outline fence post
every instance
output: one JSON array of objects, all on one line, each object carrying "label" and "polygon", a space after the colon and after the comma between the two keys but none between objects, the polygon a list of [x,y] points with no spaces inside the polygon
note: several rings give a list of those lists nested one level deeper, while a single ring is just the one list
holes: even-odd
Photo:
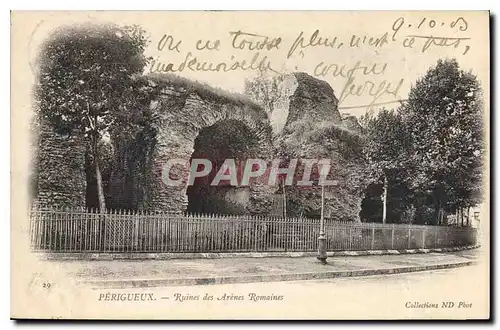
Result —
[{"label": "fence post", "polygon": [[391,237],[391,249],[394,249],[394,232],[395,228],[394,227],[394,223],[392,224]]},{"label": "fence post", "polygon": [[[102,224],[104,228],[104,232],[102,240],[103,248],[103,252],[106,252],[106,248],[107,234],[107,221],[105,221],[103,214],[104,213],[100,213],[100,216],[99,216],[102,222]],[[102,211],[100,210],[100,212],[104,212]]]},{"label": "fence post", "polygon": [[258,238],[259,224],[259,218],[257,217],[253,217],[249,219],[252,219],[254,223],[254,251],[257,252],[258,248],[258,242],[257,244]]},{"label": "fence post", "polygon": [[[56,224],[56,219],[57,213],[53,212],[49,213],[47,213],[47,217],[49,221],[47,221],[48,227],[47,233],[49,240],[48,238],[49,243],[48,247],[49,251],[53,249],[52,245],[53,237],[52,233],[55,232],[53,227],[55,227],[54,224],[55,222]],[[50,213],[50,217],[49,215]]]},{"label": "fence post", "polygon": [[426,231],[426,227],[424,227],[422,231],[422,248],[424,249],[426,248],[425,243],[425,237]]},{"label": "fence post", "polygon": [[133,250],[137,251],[139,248],[139,213],[135,212],[137,213],[133,214],[133,231],[132,246]]},{"label": "fence post", "polygon": [[412,248],[411,247],[411,225],[409,225],[408,228],[408,249]]},{"label": "fence post", "polygon": [[335,248],[335,237],[336,237],[335,233],[338,227],[334,224],[332,226],[331,239],[332,245],[331,247],[333,251]]},{"label": "fence post", "polygon": [[374,238],[375,232],[375,228],[372,224],[372,228],[371,243],[371,250],[374,250]]},{"label": "fence post", "polygon": [[352,250],[352,242],[353,238],[352,231],[352,226],[349,226],[349,249]]}]

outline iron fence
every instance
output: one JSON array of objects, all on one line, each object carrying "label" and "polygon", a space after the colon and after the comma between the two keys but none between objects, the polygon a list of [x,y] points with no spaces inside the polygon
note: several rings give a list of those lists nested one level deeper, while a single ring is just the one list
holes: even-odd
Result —
[{"label": "iron fence", "polygon": [[[320,219],[240,216],[220,215],[196,215],[119,211],[112,211],[102,214],[95,210],[75,209],[32,208],[29,213],[31,246],[34,251],[75,252],[243,252],[286,251],[316,251],[320,227]],[[325,228],[328,251],[346,250],[351,251],[360,250],[438,248],[471,245],[476,244],[476,229],[468,227],[436,226],[343,222],[325,219]]]}]

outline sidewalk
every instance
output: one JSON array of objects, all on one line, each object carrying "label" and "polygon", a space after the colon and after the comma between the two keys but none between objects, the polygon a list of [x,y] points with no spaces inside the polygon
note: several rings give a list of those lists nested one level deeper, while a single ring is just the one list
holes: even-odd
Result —
[{"label": "sidewalk", "polygon": [[328,258],[328,265],[322,265],[315,257],[288,258],[235,258],[184,260],[179,259],[169,260],[125,260],[91,261],[86,260],[46,261],[50,263],[56,263],[58,268],[62,268],[69,276],[76,278],[81,282],[96,287],[114,288],[189,285],[260,282],[277,281],[300,280],[402,273],[467,266],[472,264],[479,258],[479,250],[475,249],[456,252],[440,253],[368,256],[349,256]]}]

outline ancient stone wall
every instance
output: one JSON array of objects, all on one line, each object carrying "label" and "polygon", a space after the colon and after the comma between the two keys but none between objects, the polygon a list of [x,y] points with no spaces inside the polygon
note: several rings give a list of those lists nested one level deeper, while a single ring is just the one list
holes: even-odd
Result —
[{"label": "ancient stone wall", "polygon": [[279,82],[278,89],[272,97],[274,97],[272,104],[273,108],[269,109],[271,125],[275,134],[280,135],[285,127],[290,128],[293,123],[300,121],[308,121],[312,123],[319,123],[325,121],[331,123],[341,123],[341,116],[337,109],[338,104],[338,100],[335,96],[332,88],[327,82],[314,78],[305,73],[298,72],[286,75]]},{"label": "ancient stone wall", "polygon": [[[171,178],[184,178],[184,183],[179,186],[167,186],[162,178],[164,167],[168,159],[181,159],[188,162],[193,154],[194,142],[200,131],[204,128],[226,120],[236,120],[246,125],[259,140],[258,157],[268,159],[272,156],[272,133],[267,115],[263,109],[253,104],[215,95],[210,92],[195,90],[169,83],[156,82],[161,90],[158,98],[151,103],[151,109],[155,114],[151,127],[156,133],[154,141],[142,147],[149,150],[141,161],[144,167],[141,171],[133,166],[124,165],[137,172],[141,172],[142,186],[133,187],[141,191],[141,197],[138,203],[138,208],[160,211],[185,211],[188,203],[188,197],[186,193],[187,167],[177,166],[171,169],[170,174]],[[247,208],[248,212],[255,214],[262,214],[266,213],[271,204],[268,197],[270,188],[257,184],[250,188],[249,201]],[[113,173],[114,186],[118,187],[124,183],[119,180],[120,175]],[[114,189],[115,196],[119,189]],[[122,198],[118,196],[113,198]]]},{"label": "ancient stone wall", "polygon": [[[329,180],[337,180],[337,186],[326,188],[325,201],[326,215],[341,220],[360,221],[359,214],[361,208],[362,194],[364,186],[363,175],[366,165],[362,155],[361,142],[361,128],[355,117],[350,116],[342,117],[338,110],[338,101],[331,86],[326,82],[315,78],[305,73],[294,73],[285,77],[281,87],[287,89],[281,94],[280,101],[274,103],[279,106],[272,110],[271,119],[279,118],[279,123],[286,122],[281,130],[277,132],[276,144],[277,154],[282,158],[317,159],[326,158],[331,160],[331,166]],[[292,216],[300,216],[319,217],[321,205],[321,189],[317,187],[301,187],[293,186],[288,188],[287,195],[287,204],[288,214]],[[299,163],[296,173],[300,177],[303,170],[303,164]],[[271,122],[272,127],[277,126],[277,123]]]},{"label": "ancient stone wall", "polygon": [[85,206],[86,187],[85,158],[86,147],[80,134],[75,134],[67,135],[59,134],[52,128],[50,124],[43,122],[41,126],[38,145],[38,204],[60,207],[81,207]]},{"label": "ancient stone wall", "polygon": [[325,121],[331,123],[341,123],[341,117],[338,109],[338,101],[331,86],[327,82],[315,78],[305,73],[299,72],[290,75],[290,79],[294,79],[298,82],[295,84],[296,88],[290,96],[289,109],[289,114],[286,122],[286,126],[290,126],[294,122],[301,120],[306,120],[315,123],[319,123]]},{"label": "ancient stone wall", "polygon": [[[154,210],[159,211],[186,211],[188,204],[187,185],[188,167],[176,166],[170,172],[170,177],[183,179],[181,186],[167,186],[164,182],[164,166],[169,159],[180,159],[188,163],[193,153],[196,139],[202,129],[230,120],[238,121],[247,127],[258,140],[258,147],[251,157],[271,160],[276,157],[291,158],[331,158],[333,179],[338,179],[340,185],[328,191],[326,204],[328,209],[343,219],[359,220],[362,183],[360,179],[364,164],[359,145],[359,126],[354,118],[342,118],[337,108],[338,101],[329,85],[304,73],[295,73],[285,77],[282,85],[284,89],[271,116],[272,122],[263,108],[249,101],[206,88],[149,78],[159,93],[150,106],[152,120],[135,139],[124,141],[117,134],[111,136],[115,159],[109,185],[110,207]],[[85,206],[86,179],[85,174],[85,145],[79,133],[69,136],[58,134],[48,125],[42,125],[39,143],[39,163],[38,200],[42,203],[60,206]],[[257,181],[244,191],[223,197],[248,213],[265,215],[272,211],[273,195],[278,188],[268,186],[265,181]],[[320,196],[316,190],[298,191],[290,188],[287,194],[287,205],[300,207],[308,210],[309,217],[319,214]]]}]

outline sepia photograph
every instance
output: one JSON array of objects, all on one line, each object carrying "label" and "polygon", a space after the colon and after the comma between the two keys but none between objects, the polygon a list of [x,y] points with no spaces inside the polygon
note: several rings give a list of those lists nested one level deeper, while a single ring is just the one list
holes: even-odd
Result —
[{"label": "sepia photograph", "polygon": [[76,11],[11,11],[11,319],[228,320],[280,319],[285,320],[487,320],[490,316],[490,12],[486,11]]}]

